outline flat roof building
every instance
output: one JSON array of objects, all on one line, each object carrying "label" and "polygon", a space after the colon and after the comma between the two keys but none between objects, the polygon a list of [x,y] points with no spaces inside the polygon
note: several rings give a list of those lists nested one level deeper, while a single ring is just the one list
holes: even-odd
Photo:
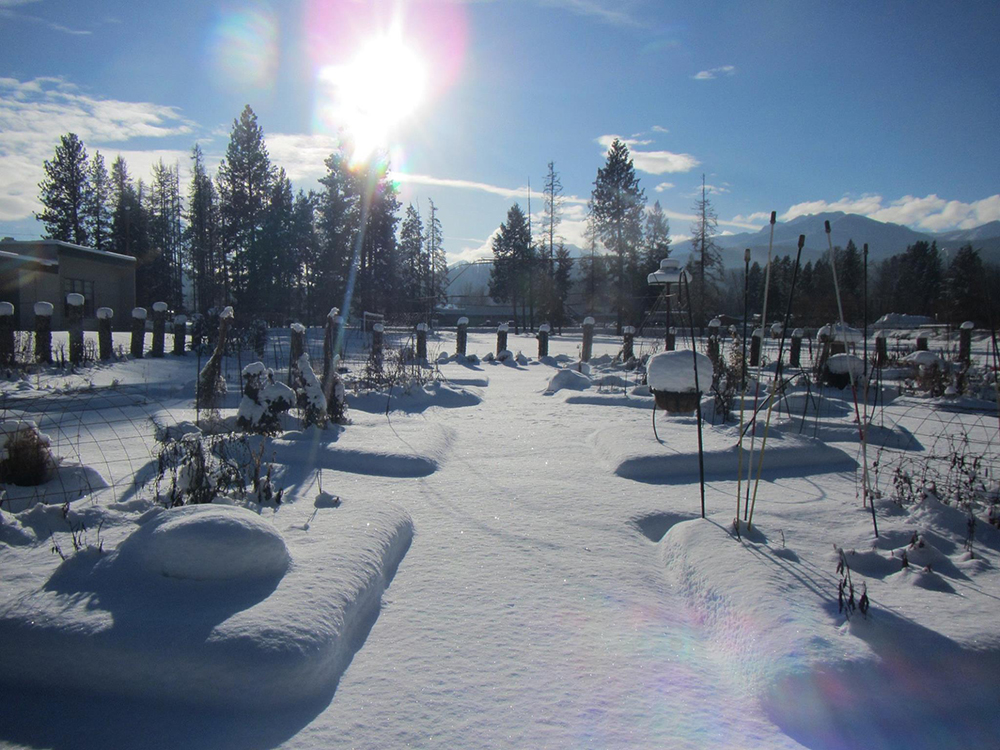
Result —
[{"label": "flat roof building", "polygon": [[64,328],[66,320],[66,295],[79,292],[85,298],[84,319],[88,328],[96,328],[96,311],[100,306],[114,309],[113,327],[124,330],[130,326],[131,311],[135,305],[135,282],[136,258],[56,240],[32,240],[22,241],[5,238],[0,241],[0,300],[14,304],[19,328],[26,331],[33,327],[35,301],[51,302],[55,307],[52,323],[54,330]]}]

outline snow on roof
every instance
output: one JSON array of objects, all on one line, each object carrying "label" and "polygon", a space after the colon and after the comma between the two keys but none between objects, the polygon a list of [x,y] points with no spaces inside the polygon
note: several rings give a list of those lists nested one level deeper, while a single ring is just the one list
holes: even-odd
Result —
[{"label": "snow on roof", "polygon": [[17,240],[8,239],[0,241],[0,252],[7,256],[29,258],[50,265],[58,265],[58,259],[40,257],[28,252],[21,251],[35,249],[41,250],[52,249],[57,255],[59,248],[93,255],[118,262],[136,264],[136,258],[130,256],[97,249],[62,241],[49,239],[31,240]]}]

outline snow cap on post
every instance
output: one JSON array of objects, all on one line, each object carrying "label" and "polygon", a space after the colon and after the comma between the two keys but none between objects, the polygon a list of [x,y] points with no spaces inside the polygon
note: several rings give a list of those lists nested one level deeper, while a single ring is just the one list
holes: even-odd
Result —
[{"label": "snow cap on post", "polygon": [[298,322],[294,322],[290,327],[293,332],[300,334],[304,334],[306,330],[305,326]]},{"label": "snow cap on post", "polygon": [[77,307],[81,307],[85,304],[85,299],[83,295],[78,293],[69,293],[66,297],[66,304],[72,306]]},{"label": "snow cap on post", "polygon": [[708,327],[717,329],[721,327],[721,321],[717,316],[708,322]]},{"label": "snow cap on post", "polygon": [[498,325],[497,332],[508,332],[509,330],[509,324],[505,322]]},{"label": "snow cap on post", "polygon": [[174,326],[180,326],[187,324],[187,318],[184,314],[179,314],[174,317]]},{"label": "snow cap on post", "polygon": [[147,309],[140,307],[135,307],[132,311],[132,318],[137,319],[143,320],[147,318]]},{"label": "snow cap on post", "polygon": [[47,317],[52,317],[54,310],[54,306],[48,302],[41,301],[34,304],[34,313],[36,316]]},{"label": "snow cap on post", "polygon": [[771,336],[776,338],[780,336],[782,332],[783,326],[780,322],[776,322],[772,324],[770,331]]},{"label": "snow cap on post", "polygon": [[634,326],[624,326],[622,330],[623,330],[623,334],[635,334],[636,330]]},{"label": "snow cap on post", "polygon": [[469,324],[469,320],[468,318],[463,316],[458,319],[457,324],[458,325],[460,326]]},{"label": "snow cap on post", "polygon": [[589,316],[583,320],[583,325],[595,325],[595,320],[593,317]]},{"label": "snow cap on post", "polygon": [[974,322],[970,321],[966,321],[961,324],[961,330],[974,330]]},{"label": "snow cap on post", "polygon": [[0,302],[0,317],[6,317],[14,315],[14,307],[12,303],[6,302]]},{"label": "snow cap on post", "polygon": [[763,337],[763,329],[758,327],[758,328],[754,329],[752,333],[752,337],[761,338]]},{"label": "snow cap on post", "polygon": [[373,331],[381,333],[384,332],[384,325],[381,323],[375,323],[373,326]]},{"label": "snow cap on post", "polygon": [[540,324],[539,329],[538,329],[540,333],[548,333],[551,331],[551,327],[548,323]]},{"label": "snow cap on post", "polygon": [[166,312],[168,308],[167,302],[159,301],[153,304],[152,308],[154,312]]},{"label": "snow cap on post", "polygon": [[416,329],[418,331],[425,332],[429,329],[426,323],[421,322],[417,324]]},{"label": "snow cap on post", "polygon": [[219,315],[220,319],[230,319],[234,318],[234,311],[232,306],[228,306],[223,309]]},{"label": "snow cap on post", "polygon": [[795,328],[792,333],[792,338],[800,339],[804,338],[804,330],[801,328]]},{"label": "snow cap on post", "polygon": [[96,315],[98,319],[110,319],[114,317],[114,312],[112,308],[106,307],[101,307],[96,310]]}]

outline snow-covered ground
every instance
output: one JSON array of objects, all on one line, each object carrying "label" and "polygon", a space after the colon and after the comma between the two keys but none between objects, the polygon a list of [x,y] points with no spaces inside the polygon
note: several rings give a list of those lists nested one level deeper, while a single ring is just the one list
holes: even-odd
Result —
[{"label": "snow-covered ground", "polygon": [[[611,362],[621,342],[599,333],[590,367],[576,365],[580,334],[550,338],[550,358],[539,363],[533,338],[510,334],[508,349],[525,354],[502,362],[439,362],[427,385],[348,395],[350,425],[300,430],[291,419],[276,438],[252,437],[233,448],[270,465],[282,501],[165,509],[152,502],[160,438],[192,430],[196,357],[121,362],[68,374],[58,370],[3,384],[3,418],[35,420],[63,463],[41,489],[6,487],[0,530],[0,745],[37,748],[332,748],[458,747],[891,748],[995,747],[1000,695],[1000,532],[988,523],[981,501],[969,551],[969,516],[949,496],[947,459],[958,455],[968,485],[998,468],[996,402],[899,396],[890,382],[873,407],[868,453],[879,534],[860,498],[862,456],[851,393],[795,386],[739,445],[739,415],[703,429],[706,518],[701,519],[696,419],[659,413],[651,427],[653,397],[634,374]],[[867,593],[868,614],[839,612],[838,598],[846,563],[857,603]],[[470,332],[468,351],[484,355],[495,347],[495,334]],[[734,527],[738,499],[753,502],[753,525]],[[430,341],[431,360],[455,347],[448,333]],[[234,416],[239,400],[233,380],[221,417]],[[235,378],[250,354],[225,369]],[[921,489],[933,478],[940,498]]]}]

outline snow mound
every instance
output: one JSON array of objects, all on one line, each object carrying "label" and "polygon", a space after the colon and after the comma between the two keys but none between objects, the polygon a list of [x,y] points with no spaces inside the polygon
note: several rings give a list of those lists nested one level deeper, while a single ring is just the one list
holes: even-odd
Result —
[{"label": "snow mound", "polygon": [[[148,575],[90,548],[66,559],[39,590],[0,603],[0,658],[5,683],[88,695],[112,693],[146,702],[161,701],[227,710],[270,709],[328,698],[379,613],[382,595],[412,541],[413,527],[409,515],[399,507],[371,498],[333,513],[318,513],[306,528],[290,528],[285,532],[297,562],[278,580],[254,578],[195,581]],[[231,544],[225,551],[241,554]]]},{"label": "snow mound", "polygon": [[926,316],[910,315],[893,313],[889,313],[884,315],[873,324],[873,328],[878,329],[914,329],[926,324],[933,324],[935,321],[931,318]]},{"label": "snow mound", "polygon": [[903,357],[901,361],[922,367],[941,367],[943,363],[942,359],[936,354],[927,350],[919,350],[911,353]]},{"label": "snow mound", "polygon": [[[686,484],[699,475],[698,451],[692,434],[695,428],[693,420],[689,423],[681,422],[671,431],[665,433],[665,444],[658,443],[645,423],[623,431],[619,426],[600,429],[591,439],[599,458],[618,476],[647,484]],[[784,433],[773,426],[769,433],[763,467],[763,476],[806,476],[856,468],[857,462],[845,451],[813,438]],[[703,461],[706,477],[715,480],[735,479],[740,465],[739,449],[728,432],[710,431],[705,434]],[[760,441],[754,451],[749,451],[749,441],[745,441],[742,458],[743,466],[758,466]]]},{"label": "snow mound", "polygon": [[132,566],[149,574],[197,581],[279,578],[287,570],[290,558],[284,539],[271,523],[244,507],[212,504],[186,506],[160,512],[150,518],[122,542],[115,555],[115,564]]},{"label": "snow mound", "polygon": [[694,370],[696,361],[698,376],[698,390],[706,392],[713,381],[713,365],[708,357],[696,352],[692,361],[692,352],[682,350],[657,353],[651,357],[647,365],[647,381],[651,389],[676,393],[696,391]]},{"label": "snow mound", "polygon": [[544,393],[551,394],[563,389],[572,390],[585,390],[592,385],[590,378],[583,374],[574,370],[564,369],[555,373],[550,379],[547,387]]},{"label": "snow mound", "polygon": [[842,375],[850,375],[855,378],[859,378],[863,376],[865,368],[865,364],[863,360],[856,356],[848,354],[836,354],[831,356],[827,359],[826,366],[830,373]]}]

